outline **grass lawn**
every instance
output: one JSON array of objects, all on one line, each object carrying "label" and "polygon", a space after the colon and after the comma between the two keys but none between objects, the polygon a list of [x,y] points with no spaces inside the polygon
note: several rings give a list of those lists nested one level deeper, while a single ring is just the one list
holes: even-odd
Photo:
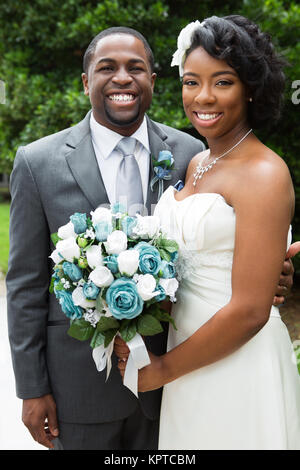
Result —
[{"label": "grass lawn", "polygon": [[5,274],[7,270],[8,257],[9,249],[9,207],[10,207],[9,203],[0,203],[0,270]]}]

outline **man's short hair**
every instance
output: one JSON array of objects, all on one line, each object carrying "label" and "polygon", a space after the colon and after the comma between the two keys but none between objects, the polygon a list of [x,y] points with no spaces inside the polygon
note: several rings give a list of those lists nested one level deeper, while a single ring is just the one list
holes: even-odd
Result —
[{"label": "man's short hair", "polygon": [[125,27],[119,26],[121,27],[114,27],[108,28],[102,31],[96,36],[94,38],[89,45],[86,50],[83,59],[83,69],[85,73],[88,73],[89,66],[95,52],[98,42],[103,38],[110,35],[117,34],[125,34],[129,35],[134,36],[142,42],[144,46],[145,50],[149,63],[152,74],[154,70],[154,56],[149,44],[142,34],[135,30],[131,28]]}]

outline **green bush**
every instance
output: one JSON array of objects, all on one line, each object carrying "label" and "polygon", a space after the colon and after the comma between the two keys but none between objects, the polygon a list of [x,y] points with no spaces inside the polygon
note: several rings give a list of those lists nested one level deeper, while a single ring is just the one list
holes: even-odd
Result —
[{"label": "green bush", "polygon": [[[272,35],[274,42],[291,64],[287,71],[286,104],[280,124],[269,134],[259,134],[265,143],[283,156],[290,168],[296,191],[296,212],[293,224],[294,238],[300,240],[300,165],[299,161],[300,145],[296,126],[299,109],[291,100],[293,82],[300,79],[300,8],[294,1],[272,0],[226,0],[204,0],[197,2],[162,0],[106,0],[102,1],[90,0],[33,0],[29,2],[16,0],[7,0],[0,5],[0,79],[6,83],[6,105],[0,104],[0,172],[10,172],[17,147],[67,127],[81,120],[90,107],[88,98],[84,96],[81,83],[82,59],[85,50],[93,36],[106,27],[121,25],[132,27],[142,32],[148,40],[155,53],[155,64],[158,75],[154,99],[149,115],[154,119],[178,128],[193,132],[181,106],[181,93],[178,71],[170,66],[171,57],[176,48],[176,38],[181,28],[189,22],[215,14],[220,15],[234,13],[243,14],[256,22]],[[300,270],[300,257],[296,267]]]}]

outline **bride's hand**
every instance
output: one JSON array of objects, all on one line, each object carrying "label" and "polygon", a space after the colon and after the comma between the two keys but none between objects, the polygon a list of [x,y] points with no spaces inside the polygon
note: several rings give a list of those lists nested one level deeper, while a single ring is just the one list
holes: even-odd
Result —
[{"label": "bride's hand", "polygon": [[127,360],[129,356],[130,352],[129,348],[126,343],[120,336],[116,336],[114,343],[114,351],[117,356],[119,359],[119,361],[127,361]]},{"label": "bride's hand", "polygon": [[283,265],[282,271],[278,285],[276,289],[276,293],[273,301],[273,305],[278,306],[284,303],[285,300],[291,291],[293,283],[293,279],[294,269],[291,259],[293,257],[300,252],[300,242],[294,242],[290,247],[286,255],[286,258]]},{"label": "bride's hand", "polygon": [[[148,351],[149,356],[151,361],[151,364],[139,370],[138,377],[138,392],[145,392],[157,389],[164,385],[163,376],[162,371],[163,373],[161,358]],[[122,378],[124,378],[125,368],[126,368],[127,360],[122,357],[119,359],[118,366]]]}]

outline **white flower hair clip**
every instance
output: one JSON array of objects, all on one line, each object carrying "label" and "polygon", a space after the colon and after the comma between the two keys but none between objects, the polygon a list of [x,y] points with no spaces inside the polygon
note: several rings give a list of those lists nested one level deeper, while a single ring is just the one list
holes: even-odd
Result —
[{"label": "white flower hair clip", "polygon": [[178,37],[177,42],[177,49],[172,58],[171,66],[179,66],[179,74],[181,78],[183,74],[183,69],[184,63],[186,56],[186,52],[190,47],[192,42],[192,38],[194,31],[200,27],[204,26],[205,21],[201,22],[201,24],[198,20],[190,23],[182,29]]}]

